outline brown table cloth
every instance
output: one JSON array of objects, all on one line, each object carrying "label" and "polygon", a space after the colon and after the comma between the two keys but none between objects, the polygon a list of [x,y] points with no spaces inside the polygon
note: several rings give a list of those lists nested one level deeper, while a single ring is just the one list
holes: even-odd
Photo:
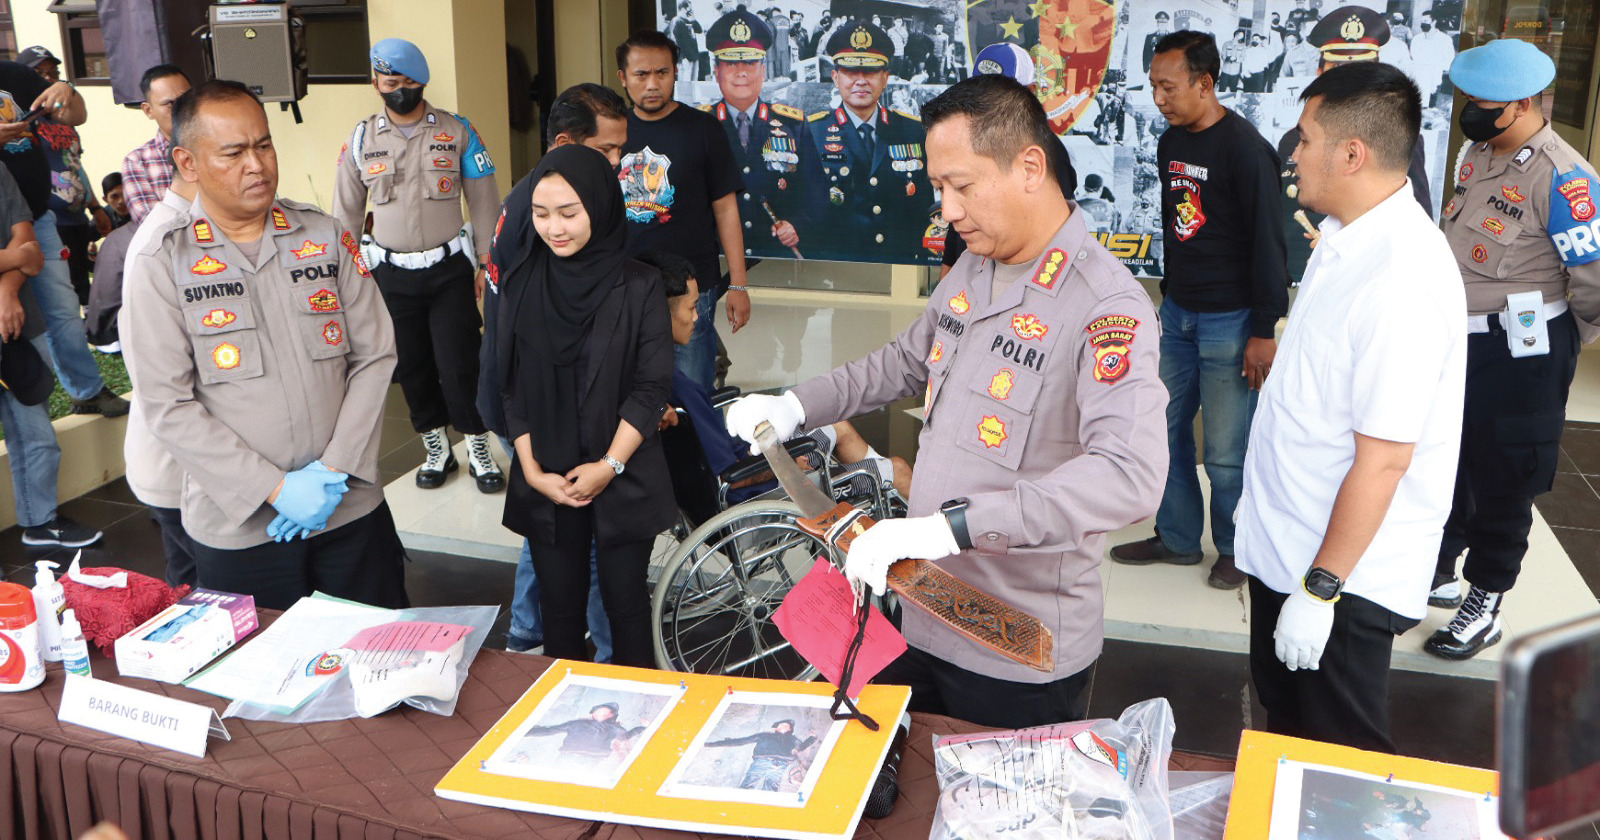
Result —
[{"label": "brown table cloth", "polygon": [[[298,725],[226,719],[232,741],[211,740],[206,757],[199,759],[56,721],[64,673],[54,664],[40,689],[0,697],[0,798],[8,812],[0,817],[0,840],[73,839],[101,820],[117,823],[134,840],[408,840],[426,838],[572,838],[576,840],[680,839],[701,836],[682,832],[576,820],[449,801],[433,795],[433,786],[554,660],[485,649],[478,655],[463,686],[455,715],[447,718],[403,706],[372,719]],[[862,823],[855,837],[903,840],[928,837],[938,793],[932,762],[931,736],[978,731],[983,727],[939,716],[915,715],[901,772],[901,796],[891,817]],[[97,677],[222,709],[223,699],[178,686],[116,676],[115,664],[95,653],[93,663]],[[1173,757],[1172,769],[1231,770],[1232,761],[1179,753]],[[276,616],[263,611],[263,623]]]}]

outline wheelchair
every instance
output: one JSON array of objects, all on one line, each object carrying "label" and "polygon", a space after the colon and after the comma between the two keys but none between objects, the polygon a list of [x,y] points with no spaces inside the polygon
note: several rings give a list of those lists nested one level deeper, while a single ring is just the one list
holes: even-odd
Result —
[{"label": "wheelchair", "polygon": [[[777,485],[763,456],[743,457],[715,476],[704,465],[697,476],[692,458],[705,459],[690,446],[702,436],[695,434],[664,440],[673,468],[675,489],[684,517],[679,527],[694,525],[685,533],[668,532],[660,565],[650,569],[657,666],[665,670],[778,679],[811,680],[818,674],[784,639],[771,618],[786,595],[819,556],[843,565],[830,546],[799,528],[800,510]],[[876,518],[905,516],[905,503],[887,477],[868,464],[841,464],[816,436],[802,436],[784,443],[789,455],[811,465],[806,476],[836,501],[846,501]],[[740,395],[737,388],[726,388],[712,394],[712,404],[719,412]]]}]

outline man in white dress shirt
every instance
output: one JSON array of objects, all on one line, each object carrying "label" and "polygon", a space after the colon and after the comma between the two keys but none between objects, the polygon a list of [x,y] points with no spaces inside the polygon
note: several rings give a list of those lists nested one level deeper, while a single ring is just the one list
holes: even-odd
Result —
[{"label": "man in white dress shirt", "polygon": [[1359,61],[1326,71],[1302,93],[1301,139],[1294,153],[1300,177],[1299,202],[1326,217],[1258,407],[1248,448],[1236,539],[1238,568],[1251,576],[1251,674],[1272,732],[1389,752],[1387,687],[1393,639],[1424,617],[1435,557],[1452,500],[1465,374],[1465,301],[1460,276],[1444,236],[1413,198],[1406,172],[1421,120],[1421,100],[1415,84],[1394,66]]}]

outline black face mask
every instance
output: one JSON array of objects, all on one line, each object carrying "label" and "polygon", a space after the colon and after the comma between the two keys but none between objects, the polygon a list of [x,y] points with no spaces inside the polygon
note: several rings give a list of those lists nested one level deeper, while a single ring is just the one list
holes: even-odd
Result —
[{"label": "black face mask", "polygon": [[1494,139],[1510,127],[1499,127],[1495,125],[1509,106],[1505,105],[1495,109],[1487,109],[1469,101],[1463,108],[1460,114],[1459,124],[1464,137],[1473,142],[1483,142]]},{"label": "black face mask", "polygon": [[1432,27],[1431,23],[1425,23],[1420,24],[1420,29],[1424,32],[1431,31]]},{"label": "black face mask", "polygon": [[401,87],[392,91],[381,93],[381,97],[386,107],[395,114],[409,114],[420,104],[423,98],[424,87]]}]

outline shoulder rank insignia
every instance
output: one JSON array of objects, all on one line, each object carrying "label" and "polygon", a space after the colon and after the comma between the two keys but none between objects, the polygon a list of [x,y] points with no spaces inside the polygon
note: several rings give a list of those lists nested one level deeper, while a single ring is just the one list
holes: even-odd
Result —
[{"label": "shoulder rank insignia", "polygon": [[193,235],[197,244],[209,244],[214,242],[214,237],[208,221],[204,219],[198,219],[193,224]]},{"label": "shoulder rank insignia", "polygon": [[1513,163],[1520,166],[1530,160],[1534,153],[1534,148],[1531,146],[1525,146],[1513,157]]},{"label": "shoulder rank insignia", "polygon": [[196,275],[209,276],[219,273],[227,268],[226,264],[214,258],[209,255],[205,255],[191,267],[191,273]]},{"label": "shoulder rank insignia", "polygon": [[790,105],[779,103],[772,103],[771,110],[781,116],[797,120],[805,119],[803,113],[797,108]]},{"label": "shoulder rank insignia", "polygon": [[1059,278],[1059,272],[1066,258],[1065,252],[1058,248],[1051,250],[1041,264],[1032,278],[1032,283],[1046,290],[1052,290]]}]

